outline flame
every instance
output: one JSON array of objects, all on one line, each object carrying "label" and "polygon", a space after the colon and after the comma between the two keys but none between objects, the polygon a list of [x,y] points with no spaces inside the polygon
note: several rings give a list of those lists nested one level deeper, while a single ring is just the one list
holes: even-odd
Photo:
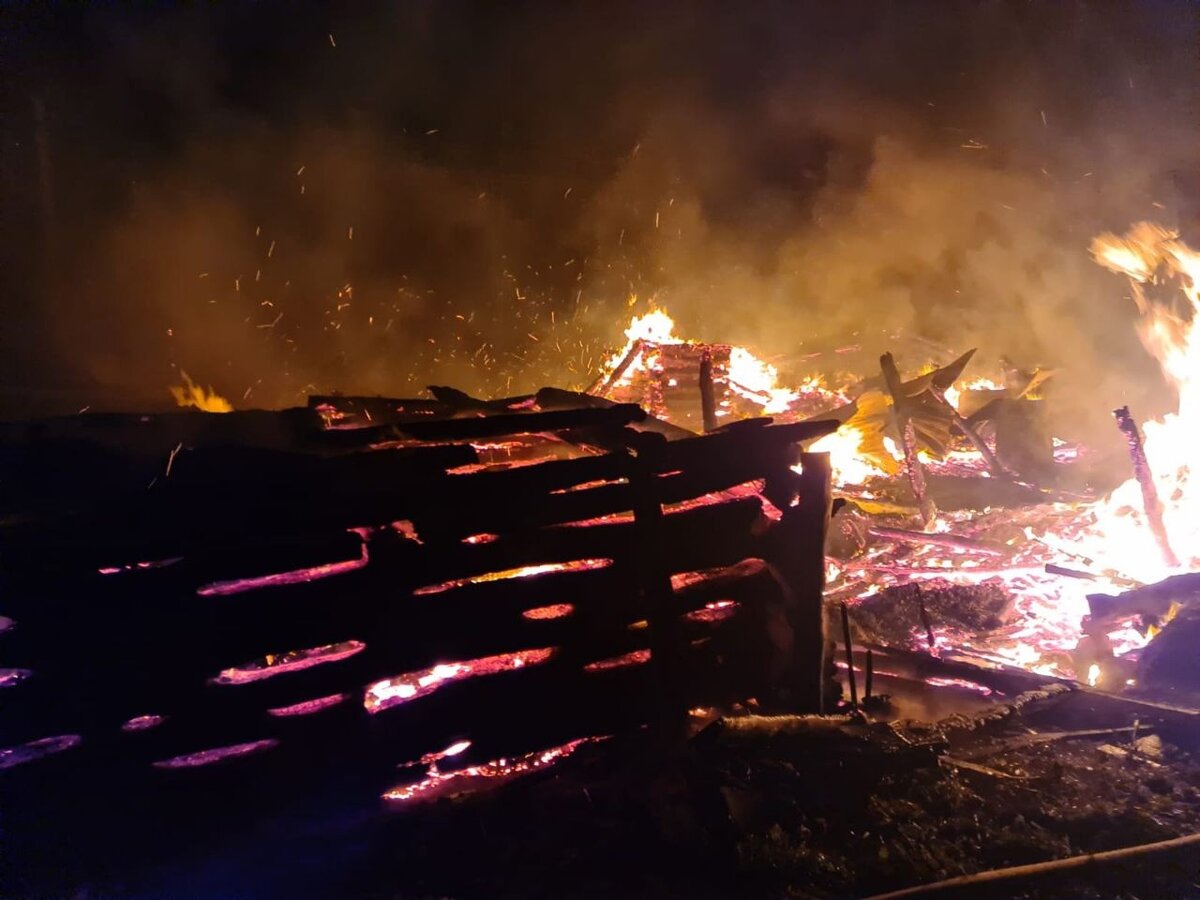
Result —
[{"label": "flame", "polygon": [[1004,391],[1004,385],[989,377],[980,377],[963,383],[961,387],[957,385],[953,385],[944,392],[944,396],[949,403],[961,412],[960,404],[963,393],[973,391]]},{"label": "flame", "polygon": [[[1158,361],[1165,378],[1178,393],[1177,411],[1142,426],[1144,450],[1163,509],[1163,523],[1174,547],[1186,557],[1181,568],[1191,570],[1200,562],[1192,549],[1200,546],[1200,492],[1191,485],[1191,469],[1195,436],[1200,432],[1200,336],[1195,327],[1200,307],[1200,255],[1179,239],[1178,233],[1153,223],[1143,222],[1132,227],[1123,237],[1105,233],[1094,240],[1090,249],[1097,262],[1114,272],[1128,275],[1139,313],[1138,334],[1146,350]],[[1140,485],[1131,477],[1095,508],[1095,524],[1084,537],[1082,552],[1141,581],[1157,581],[1178,570],[1165,564],[1146,522]],[[1187,304],[1178,303],[1181,294]]]},{"label": "flame", "polygon": [[177,405],[182,408],[189,408],[193,407],[204,412],[217,413],[226,413],[234,411],[231,403],[220,395],[210,386],[206,389],[192,380],[185,371],[180,370],[180,375],[183,380],[183,384],[177,386],[173,385],[168,388]]},{"label": "flame", "polygon": [[731,349],[728,376],[731,389],[745,398],[761,403],[763,415],[772,415],[786,412],[799,397],[796,391],[779,386],[777,369],[772,365],[761,360],[745,348],[736,346]]},{"label": "flame", "polygon": [[861,430],[851,425],[844,425],[836,431],[819,439],[810,445],[809,450],[813,452],[826,452],[830,454],[830,464],[839,484],[862,484],[873,478],[887,475],[866,452],[863,444],[865,436]]},{"label": "flame", "polygon": [[[969,584],[999,583],[1014,600],[1015,614],[1006,626],[990,634],[967,634],[941,627],[933,628],[936,648],[963,652],[1047,674],[1070,675],[1094,684],[1103,679],[1102,665],[1074,661],[1083,618],[1090,612],[1087,596],[1106,580],[1117,589],[1160,580],[1176,571],[1200,569],[1200,514],[1200,490],[1191,488],[1191,444],[1200,430],[1200,333],[1194,330],[1200,307],[1200,255],[1181,240],[1178,232],[1153,223],[1139,223],[1122,236],[1100,235],[1090,248],[1097,263],[1129,278],[1139,317],[1137,333],[1179,398],[1175,412],[1142,427],[1144,449],[1162,507],[1165,530],[1182,564],[1169,566],[1148,524],[1140,485],[1133,477],[1097,503],[1048,503],[1026,510],[1004,509],[942,514],[929,530],[936,533],[979,535],[1022,529],[1025,540],[1009,541],[1004,563],[973,557],[970,547],[909,547],[897,558],[894,545],[867,547],[861,556],[838,565],[830,576],[830,591],[865,598],[891,585],[923,581]],[[728,368],[721,376],[737,407],[723,400],[721,414],[807,417],[848,402],[815,374],[789,388],[781,386],[776,368],[744,348],[729,348]],[[902,455],[893,440],[878,431],[877,422],[886,411],[886,399],[875,390],[857,395],[858,412],[837,431],[812,444],[809,449],[831,453],[835,484],[845,487],[896,474]],[[656,310],[631,322],[625,348],[613,356],[606,371],[612,386],[629,384],[638,373],[654,373],[663,363],[654,343],[684,345],[665,310]],[[960,381],[944,392],[945,400],[968,417],[993,390],[1032,398],[1048,373],[1040,373],[1021,391],[1006,382],[985,377]],[[954,448],[939,460],[922,451],[919,458],[937,474],[986,477],[990,474],[979,449]],[[1131,620],[1114,622],[1106,642],[1117,656],[1144,645],[1154,634]],[[854,498],[867,510],[903,515],[906,511],[876,500],[871,492],[856,488]],[[1088,570],[1090,581],[1046,571],[1049,563]],[[1080,448],[1055,440],[1055,460],[1066,462],[1078,457]],[[815,396],[826,402],[821,408],[804,408]],[[620,379],[611,378],[623,363]]]},{"label": "flame", "polygon": [[628,342],[617,362],[628,352],[636,341],[642,340],[654,343],[672,345],[688,343],[674,334],[675,323],[671,316],[664,309],[658,308],[633,319],[624,332]]}]

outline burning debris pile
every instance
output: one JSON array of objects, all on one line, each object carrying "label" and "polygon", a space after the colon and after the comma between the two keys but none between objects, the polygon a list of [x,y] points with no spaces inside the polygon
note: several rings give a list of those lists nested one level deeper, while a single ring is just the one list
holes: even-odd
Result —
[{"label": "burning debris pile", "polygon": [[[1102,235],[1091,246],[1096,262],[1129,278],[1140,315],[1139,335],[1179,397],[1178,411],[1139,430],[1127,409],[1114,411],[1118,426],[1129,444],[1134,476],[1106,495],[1091,486],[1088,449],[1055,436],[1041,409],[1053,372],[1006,369],[993,379],[968,376],[973,350],[952,361],[905,373],[904,361],[885,354],[876,377],[845,378],[836,385],[811,376],[794,388],[783,387],[776,368],[743,348],[681,340],[662,309],[633,320],[627,342],[592,389],[598,396],[642,404],[662,418],[690,429],[708,429],[731,418],[759,415],[789,422],[830,416],[842,422],[838,432],[810,444],[810,450],[831,452],[837,496],[828,552],[828,600],[832,609],[844,602],[861,637],[993,665],[1013,665],[1120,690],[1163,683],[1165,643],[1139,667],[1143,647],[1160,628],[1192,634],[1191,616],[1166,624],[1195,594],[1195,582],[1185,577],[1146,593],[1145,587],[1194,568],[1200,517],[1190,477],[1190,446],[1200,427],[1200,337],[1192,331],[1200,284],[1200,257],[1168,229],[1142,222],[1124,236]],[[1189,664],[1180,663],[1177,682],[1200,689]]]},{"label": "burning debris pile", "polygon": [[[1177,413],[1139,429],[1128,410],[1115,411],[1135,475],[1106,496],[1091,488],[1087,449],[1054,436],[1040,410],[1051,372],[1008,369],[992,380],[967,375],[975,351],[919,368],[885,353],[876,375],[831,386],[814,376],[784,388],[777,368],[741,347],[680,340],[662,309],[636,320],[594,388],[483,400],[444,386],[422,399],[311,395],[306,409],[244,413],[186,377],[176,401],[202,411],[162,416],[80,416],[3,426],[0,443],[10,490],[0,531],[14,668],[0,670],[0,685],[17,699],[6,711],[25,734],[0,751],[0,769],[46,767],[54,779],[21,781],[13,794],[37,843],[47,784],[68,835],[101,835],[115,806],[136,794],[128,819],[222,822],[204,778],[227,771],[241,798],[287,811],[299,781],[407,807],[466,798],[496,784],[546,782],[546,771],[591,766],[649,727],[655,765],[682,766],[691,837],[737,855],[734,871],[853,891],[982,869],[992,862],[1114,847],[1116,835],[1087,833],[1088,818],[1113,812],[1120,791],[1081,816],[1020,799],[1025,785],[1069,787],[1080,804],[1104,772],[1131,797],[1140,778],[1174,818],[1127,817],[1138,837],[1170,839],[1200,822],[1191,758],[1198,715],[1136,694],[1200,691],[1197,532],[1187,447],[1200,416],[1200,337],[1193,338],[1200,259],[1170,231],[1143,224],[1126,236],[1097,239],[1095,258],[1132,279],[1143,339],[1180,395]],[[958,838],[900,824],[920,803],[973,809]],[[1035,724],[1039,740],[1071,742],[1066,776],[1023,742]],[[1112,713],[1102,721],[1032,716],[1069,698]],[[849,690],[841,717],[793,716],[834,710],[831,674],[841,667]],[[868,872],[876,828],[899,858]],[[1016,808],[1044,823],[1035,841],[1003,817]],[[63,646],[45,638],[67,614],[80,626]],[[830,633],[844,643],[844,662],[829,658]]]}]

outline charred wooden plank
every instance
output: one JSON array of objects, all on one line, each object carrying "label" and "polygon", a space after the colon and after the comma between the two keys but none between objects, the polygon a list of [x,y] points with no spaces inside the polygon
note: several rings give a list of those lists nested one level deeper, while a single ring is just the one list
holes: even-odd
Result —
[{"label": "charred wooden plank", "polygon": [[[149,703],[164,691],[202,682],[224,668],[273,654],[375,635],[422,633],[428,636],[399,658],[412,667],[435,663],[437,655],[460,658],[539,633],[558,641],[558,631],[520,618],[521,611],[566,597],[579,609],[602,609],[621,626],[648,614],[637,606],[630,581],[619,570],[568,571],[508,579],[510,590],[473,601],[465,579],[547,563],[569,565],[578,559],[626,559],[639,544],[631,522],[582,528],[562,528],[515,536],[480,545],[461,545],[422,561],[428,554],[407,541],[380,550],[368,568],[334,576],[324,582],[223,592],[207,596],[182,595],[171,599],[156,586],[147,595],[117,589],[103,614],[124,624],[120,632],[97,646],[66,644],[59,653],[55,631],[45,626],[61,613],[31,617],[11,644],[9,663],[38,665],[41,680],[54,676],[64,692],[96,666],[105,666],[130,702]],[[669,572],[734,563],[756,552],[751,529],[760,516],[760,501],[754,497],[666,515],[656,553]],[[473,638],[474,630],[447,631],[442,623],[469,618],[488,635],[482,642]],[[540,580],[561,573],[561,588],[547,591]],[[438,593],[407,596],[420,582]],[[585,636],[566,634],[577,642]]]},{"label": "charred wooden plank", "polygon": [[645,411],[633,404],[618,404],[611,407],[594,409],[561,410],[476,417],[409,423],[399,427],[402,432],[420,440],[466,440],[487,438],[519,433],[536,433],[595,427],[618,427],[645,419]]}]

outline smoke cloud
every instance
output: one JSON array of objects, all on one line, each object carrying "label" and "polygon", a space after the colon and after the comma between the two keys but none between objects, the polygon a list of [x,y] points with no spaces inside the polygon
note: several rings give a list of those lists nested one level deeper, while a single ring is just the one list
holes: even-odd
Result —
[{"label": "smoke cloud", "polygon": [[433,382],[488,394],[589,383],[634,310],[653,300],[670,310],[687,336],[749,344],[796,373],[805,365],[871,370],[879,352],[892,348],[909,368],[978,345],[980,374],[999,359],[1060,368],[1060,412],[1074,427],[1098,427],[1112,405],[1131,402],[1148,414],[1170,404],[1153,364],[1138,345],[1126,286],[1087,258],[1091,236],[1148,217],[1192,231],[1197,227],[1195,13],[1190,3],[546,3],[412,3],[316,8],[277,4],[125,10],[21,8],[13,17],[2,163],[13,216],[4,234],[11,283],[4,297],[9,322],[0,412],[52,411],[74,405],[163,406],[180,367],[243,407],[296,404],[308,390],[410,394]]}]

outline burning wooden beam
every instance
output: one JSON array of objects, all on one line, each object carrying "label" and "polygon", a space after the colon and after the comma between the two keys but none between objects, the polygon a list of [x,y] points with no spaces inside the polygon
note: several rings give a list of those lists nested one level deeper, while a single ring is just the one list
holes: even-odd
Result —
[{"label": "burning wooden beam", "polygon": [[1144,509],[1149,526],[1165,562],[1168,567],[1175,568],[1179,566],[1179,560],[1171,546],[1163,519],[1163,511],[1152,472],[1147,459],[1138,428],[1131,415],[1128,405],[1112,411],[1119,428],[1126,440],[1135,477],[1141,489]]}]

